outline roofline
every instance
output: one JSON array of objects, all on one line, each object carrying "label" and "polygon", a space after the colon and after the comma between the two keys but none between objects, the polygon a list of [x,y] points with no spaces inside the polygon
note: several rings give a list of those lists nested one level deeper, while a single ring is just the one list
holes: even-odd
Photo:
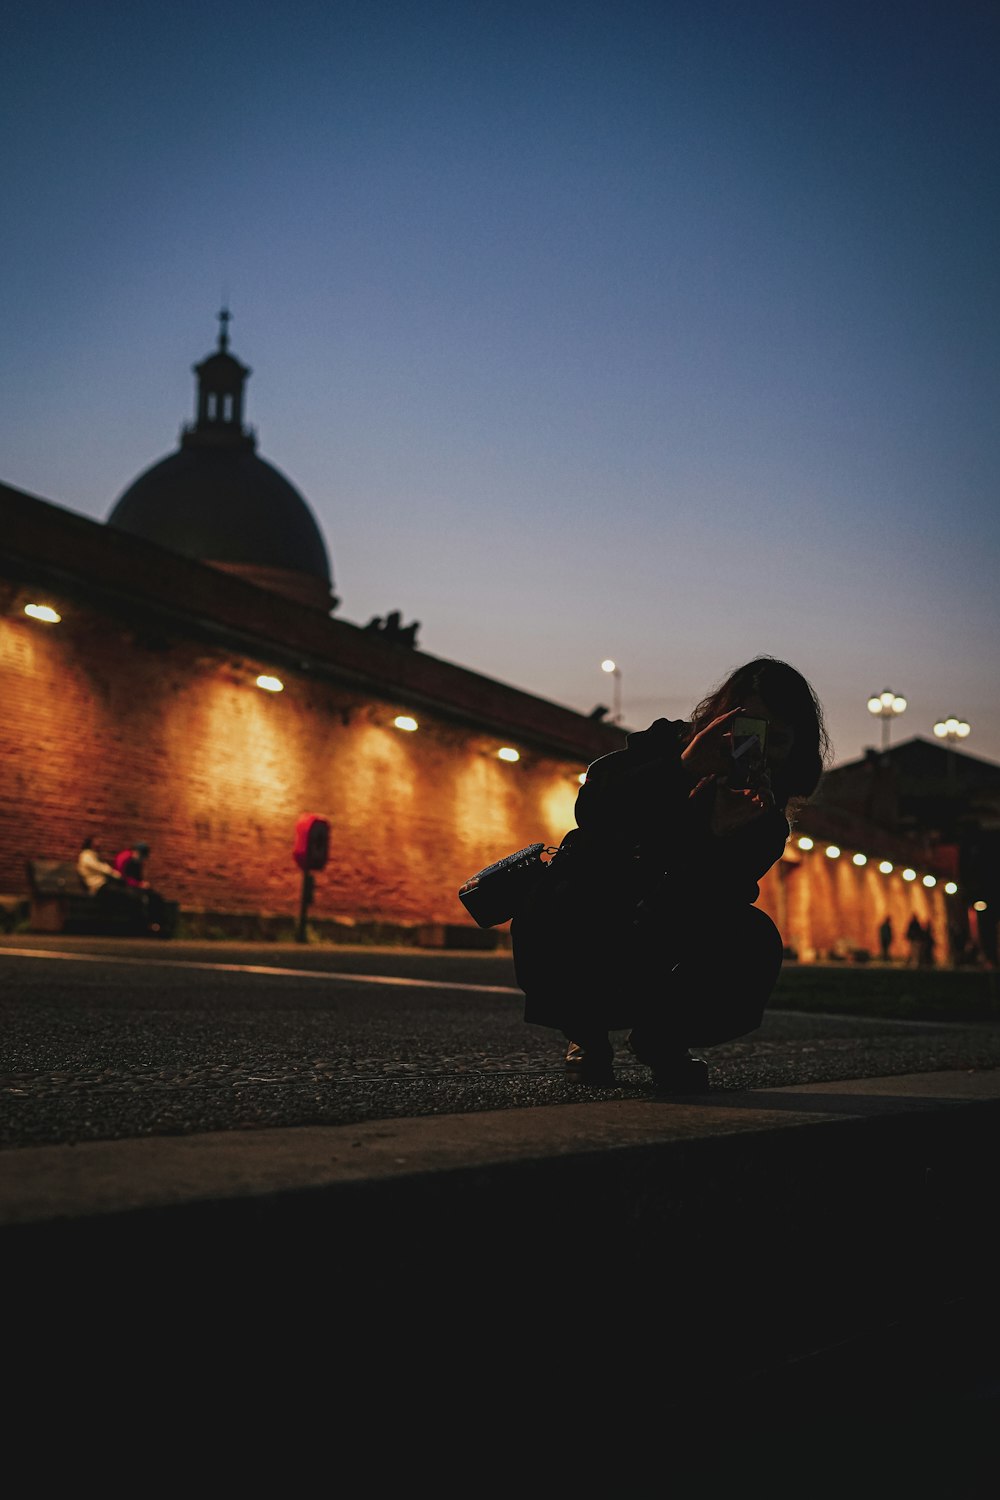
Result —
[{"label": "roofline", "polygon": [[385,641],[374,633],[254,585],[238,577],[0,482],[0,571],[17,584],[48,584],[89,605],[154,620],[197,638],[263,658],[268,662],[424,709],[461,724],[517,740],[539,752],[587,762],[624,745],[626,731],[408,646]]},{"label": "roofline", "polygon": [[994,772],[1000,771],[998,763],[971,755],[937,739],[928,739],[923,736],[917,735],[883,749],[876,747],[868,747],[863,757],[847,762],[842,762],[831,768],[832,772],[864,766],[873,758],[878,759],[885,757],[893,758],[898,752],[909,746],[920,744],[929,748],[942,755],[951,755]]}]

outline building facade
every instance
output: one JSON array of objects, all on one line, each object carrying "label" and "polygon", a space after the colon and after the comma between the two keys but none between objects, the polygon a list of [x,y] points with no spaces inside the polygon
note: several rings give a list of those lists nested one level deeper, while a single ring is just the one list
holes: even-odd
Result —
[{"label": "building facade", "polygon": [[[129,484],[102,524],[0,484],[0,899],[10,911],[24,906],[29,858],[73,860],[87,833],[109,854],[139,839],[151,846],[149,875],[199,932],[244,916],[283,933],[299,909],[302,876],[291,855],[296,823],[305,812],[326,817],[331,824],[330,859],[315,879],[310,915],[319,933],[347,940],[372,934],[418,941],[459,941],[478,933],[456,895],[468,875],[502,855],[536,841],[555,846],[570,827],[581,774],[590,761],[625,744],[625,731],[421,652],[397,612],[362,627],[338,619],[327,550],[307,504],[289,480],[256,454],[256,440],[243,423],[245,368],[229,351],[225,313],[216,351],[197,366],[196,421],[182,432],[180,448]],[[913,911],[931,925],[943,960],[958,893],[944,890],[950,870],[940,848],[878,824],[868,808],[846,808],[821,795],[803,814],[783,858],[762,882],[759,904],[775,919],[790,953],[805,961],[875,954],[880,921],[891,913],[901,958],[905,925]]]}]

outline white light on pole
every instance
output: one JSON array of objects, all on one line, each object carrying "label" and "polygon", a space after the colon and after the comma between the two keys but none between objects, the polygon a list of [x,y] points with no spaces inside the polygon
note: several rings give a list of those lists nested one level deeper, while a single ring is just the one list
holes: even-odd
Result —
[{"label": "white light on pole", "polygon": [[947,740],[952,743],[957,740],[966,738],[970,732],[970,724],[953,716],[936,722],[933,727],[933,731],[936,737]]},{"label": "white light on pole", "polygon": [[949,796],[953,794],[956,788],[956,768],[953,750],[956,742],[967,737],[970,732],[970,725],[956,716],[949,716],[933,724],[933,731],[936,737],[947,743],[947,784]]},{"label": "white light on pole", "polygon": [[907,700],[887,689],[868,699],[867,706],[870,713],[882,719],[882,750],[886,750],[889,745],[889,731],[891,720],[904,712],[907,706]]},{"label": "white light on pole", "polygon": [[613,702],[612,723],[620,724],[622,717],[621,688],[621,672],[615,661],[611,659],[605,659],[601,664],[601,670],[613,676]]}]

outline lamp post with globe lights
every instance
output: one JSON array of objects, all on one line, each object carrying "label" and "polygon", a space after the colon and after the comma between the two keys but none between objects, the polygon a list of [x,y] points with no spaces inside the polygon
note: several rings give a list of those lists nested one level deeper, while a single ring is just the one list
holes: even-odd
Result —
[{"label": "lamp post with globe lights", "polygon": [[966,738],[970,732],[970,724],[953,715],[936,722],[933,726],[933,732],[936,737],[946,742],[948,747],[947,762],[947,780],[949,795],[954,793],[956,779],[953,749],[955,742]]},{"label": "lamp post with globe lights", "polygon": [[966,738],[970,732],[970,724],[953,716],[934,723],[933,732],[937,738],[946,740],[952,744],[957,740]]},{"label": "lamp post with globe lights", "polygon": [[611,659],[605,659],[601,664],[601,670],[613,676],[613,701],[612,722],[617,725],[621,723],[622,716],[621,695],[621,672],[615,661]]},{"label": "lamp post with globe lights", "polygon": [[891,720],[904,712],[907,706],[907,700],[888,689],[868,699],[867,706],[870,713],[882,719],[882,750],[886,751],[889,746],[889,733]]}]

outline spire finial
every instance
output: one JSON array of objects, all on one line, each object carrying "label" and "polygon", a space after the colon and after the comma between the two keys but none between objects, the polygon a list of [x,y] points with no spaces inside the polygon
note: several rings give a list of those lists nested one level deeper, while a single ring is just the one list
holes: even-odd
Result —
[{"label": "spire finial", "polygon": [[228,324],[231,321],[232,315],[224,305],[217,316],[220,322],[219,343],[219,350],[225,352],[228,348],[229,343]]}]

